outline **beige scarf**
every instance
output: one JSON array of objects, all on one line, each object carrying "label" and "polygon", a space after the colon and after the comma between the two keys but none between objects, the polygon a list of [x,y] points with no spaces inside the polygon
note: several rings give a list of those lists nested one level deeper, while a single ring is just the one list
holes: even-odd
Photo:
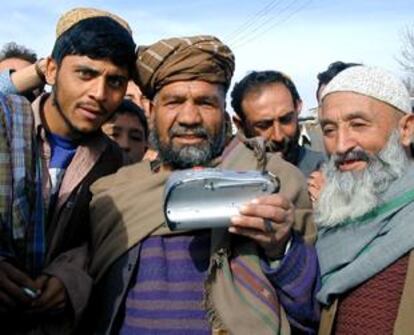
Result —
[{"label": "beige scarf", "polygon": [[[149,163],[143,162],[123,169],[114,175],[103,178],[94,184],[92,188],[94,195],[91,205],[92,239],[93,256],[91,266],[92,275],[99,280],[111,264],[124,253],[148,236],[170,234],[164,223],[163,208],[163,197],[164,185],[171,172],[152,173]],[[213,329],[227,329],[236,334],[275,334],[282,330],[283,335],[289,333],[288,323],[278,303],[276,293],[261,271],[255,243],[232,244],[233,240],[225,229],[212,231],[212,249],[209,274],[206,284],[206,305]],[[304,178],[300,171],[280,158],[273,156],[267,162],[267,169],[277,175],[281,181],[281,192],[296,205],[295,228],[309,240],[314,239],[315,230],[311,217],[311,207]],[[226,169],[241,170],[256,169],[256,160],[253,153],[242,144],[238,144],[226,156],[219,166]],[[246,266],[255,274],[255,278],[250,278],[253,289],[252,293],[239,284],[238,278],[244,274],[239,270]],[[262,303],[263,298],[268,304]]]}]

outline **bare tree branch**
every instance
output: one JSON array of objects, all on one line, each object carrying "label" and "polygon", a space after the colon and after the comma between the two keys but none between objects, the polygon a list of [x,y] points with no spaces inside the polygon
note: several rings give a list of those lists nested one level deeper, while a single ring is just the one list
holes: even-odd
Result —
[{"label": "bare tree branch", "polygon": [[399,58],[397,58],[397,60],[403,69],[405,71],[413,74],[414,76],[414,25],[413,27],[409,27],[407,26],[404,30],[402,35],[403,45],[401,49],[401,53]]}]

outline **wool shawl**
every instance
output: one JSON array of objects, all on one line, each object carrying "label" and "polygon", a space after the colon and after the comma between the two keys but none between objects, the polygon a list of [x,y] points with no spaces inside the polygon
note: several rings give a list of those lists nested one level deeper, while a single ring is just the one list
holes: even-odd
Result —
[{"label": "wool shawl", "polygon": [[[210,266],[206,286],[205,304],[213,331],[219,329],[224,329],[236,334],[290,334],[288,320],[279,304],[275,290],[261,270],[256,243],[250,242],[236,243],[225,228],[212,230]],[[125,252],[148,236],[170,234],[164,223],[162,195],[165,183],[171,172],[163,171],[154,174],[146,161],[120,170],[115,175],[103,178],[94,184],[92,188],[94,195],[91,205],[92,237],[93,256],[91,267],[92,275],[99,280],[111,264]],[[276,156],[272,156],[267,165],[269,171],[277,175],[282,182],[281,193],[288,197],[297,207],[295,229],[312,239],[315,232],[311,218],[311,209],[304,182],[304,177],[295,167]],[[239,142],[219,164],[221,168],[242,170],[256,169],[257,162],[252,151]]]}]

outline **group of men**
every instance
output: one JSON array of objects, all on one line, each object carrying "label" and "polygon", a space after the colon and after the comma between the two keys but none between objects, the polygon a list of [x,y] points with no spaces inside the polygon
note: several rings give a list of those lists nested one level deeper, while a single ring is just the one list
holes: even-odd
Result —
[{"label": "group of men", "polygon": [[[212,35],[165,39],[136,49],[129,24],[117,15],[97,9],[78,8],[65,13],[58,22],[52,56],[31,65],[27,71],[5,71],[0,73],[0,320],[1,333],[9,334],[292,334],[409,334],[414,327],[410,312],[414,303],[412,251],[414,242],[411,225],[414,200],[414,172],[410,147],[414,124],[409,95],[401,81],[382,69],[353,64],[334,76],[320,92],[319,116],[327,157],[300,145],[298,120],[302,102],[293,81],[281,71],[252,72],[236,84],[231,94],[238,135],[229,139],[225,102],[235,67],[235,56],[228,46]],[[172,232],[166,227],[163,211],[163,188],[174,171],[202,167],[238,170],[266,170],[280,179],[280,192],[246,202],[225,228]],[[157,157],[121,168],[125,161],[121,149],[102,132],[102,127],[122,105],[130,79],[134,79],[147,102],[145,108],[149,126],[140,130]],[[51,93],[43,93],[30,105],[23,97],[9,93],[21,93],[43,83],[51,85]]]}]

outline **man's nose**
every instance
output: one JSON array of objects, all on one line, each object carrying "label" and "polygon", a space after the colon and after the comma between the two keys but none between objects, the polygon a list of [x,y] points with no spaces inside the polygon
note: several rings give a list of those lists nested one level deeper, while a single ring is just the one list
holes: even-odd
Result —
[{"label": "man's nose", "polygon": [[106,82],[104,78],[96,78],[91,84],[92,86],[90,92],[90,96],[92,96],[94,100],[101,102],[106,100],[106,89],[107,87]]},{"label": "man's nose", "polygon": [[350,151],[356,146],[356,142],[354,137],[350,134],[349,130],[345,129],[339,129],[338,131],[336,145],[336,150],[335,150],[337,154],[344,154]]},{"label": "man's nose", "polygon": [[118,137],[117,141],[122,150],[129,152],[130,150],[130,141],[128,135],[124,133],[123,133]]},{"label": "man's nose", "polygon": [[275,121],[272,126],[270,137],[271,140],[275,142],[279,143],[283,141],[283,134],[280,128],[280,126],[279,122]]},{"label": "man's nose", "polygon": [[198,106],[193,103],[189,102],[184,104],[178,114],[177,119],[178,123],[184,125],[197,125],[201,123],[202,121],[201,115]]}]

